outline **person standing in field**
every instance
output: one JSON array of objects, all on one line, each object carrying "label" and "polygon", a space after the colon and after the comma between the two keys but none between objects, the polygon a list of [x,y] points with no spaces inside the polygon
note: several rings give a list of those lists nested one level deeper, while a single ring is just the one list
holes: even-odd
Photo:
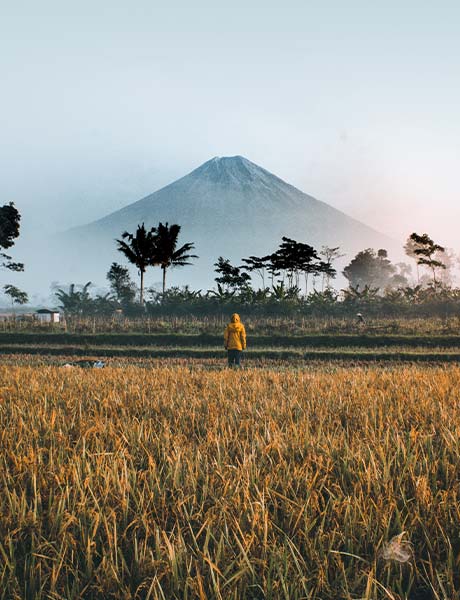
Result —
[{"label": "person standing in field", "polygon": [[224,333],[224,346],[228,353],[228,366],[240,366],[241,357],[242,351],[246,349],[246,333],[244,325],[241,322],[238,314],[234,313],[231,318],[230,322],[227,326]]}]

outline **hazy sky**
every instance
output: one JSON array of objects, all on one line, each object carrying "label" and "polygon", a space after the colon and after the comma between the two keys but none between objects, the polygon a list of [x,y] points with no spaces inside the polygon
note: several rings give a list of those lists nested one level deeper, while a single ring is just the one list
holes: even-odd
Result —
[{"label": "hazy sky", "polygon": [[0,6],[0,202],[13,200],[22,211],[25,233],[87,222],[140,198],[187,172],[213,156],[241,154],[320,199],[399,239],[414,230],[430,232],[438,240],[460,251],[458,185],[460,169],[460,5],[456,0],[316,1],[153,1],[81,0],[77,2],[2,0]]}]

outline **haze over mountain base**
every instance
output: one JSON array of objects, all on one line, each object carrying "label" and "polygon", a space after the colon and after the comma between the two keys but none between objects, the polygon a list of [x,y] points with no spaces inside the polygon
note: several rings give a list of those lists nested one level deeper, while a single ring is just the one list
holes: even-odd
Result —
[{"label": "haze over mountain base", "polygon": [[[93,223],[67,231],[51,241],[46,258],[39,261],[32,260],[34,272],[40,282],[49,286],[51,281],[83,283],[90,280],[98,286],[108,286],[104,278],[113,260],[125,264],[126,260],[116,249],[115,239],[120,238],[123,231],[133,232],[141,222],[150,227],[162,222],[177,223],[182,226],[179,243],[194,242],[195,252],[199,257],[193,265],[170,271],[168,278],[168,285],[189,285],[194,288],[206,290],[214,285],[214,264],[219,256],[227,257],[233,264],[240,265],[242,258],[252,255],[262,256],[274,252],[284,235],[320,249],[322,245],[339,246],[346,255],[347,262],[359,251],[367,247],[386,248],[393,257],[402,255],[401,245],[390,238],[303,192],[243,157],[215,157],[180,179],[144,198]],[[147,271],[146,286],[159,284],[161,277],[159,268]],[[343,285],[344,280],[338,279],[338,284]]]}]

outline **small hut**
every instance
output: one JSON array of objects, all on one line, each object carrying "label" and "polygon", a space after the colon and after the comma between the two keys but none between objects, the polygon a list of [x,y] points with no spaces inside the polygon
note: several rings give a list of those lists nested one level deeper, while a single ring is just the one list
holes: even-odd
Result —
[{"label": "small hut", "polygon": [[56,310],[44,309],[40,309],[35,312],[35,318],[41,323],[60,323],[61,318],[60,312]]}]

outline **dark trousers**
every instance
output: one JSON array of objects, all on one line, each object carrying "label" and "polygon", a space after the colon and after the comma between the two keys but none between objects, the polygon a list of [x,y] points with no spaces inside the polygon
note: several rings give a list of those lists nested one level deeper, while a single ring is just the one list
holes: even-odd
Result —
[{"label": "dark trousers", "polygon": [[239,350],[233,349],[229,349],[228,352],[228,365],[231,366],[240,366],[241,356],[242,352]]}]

